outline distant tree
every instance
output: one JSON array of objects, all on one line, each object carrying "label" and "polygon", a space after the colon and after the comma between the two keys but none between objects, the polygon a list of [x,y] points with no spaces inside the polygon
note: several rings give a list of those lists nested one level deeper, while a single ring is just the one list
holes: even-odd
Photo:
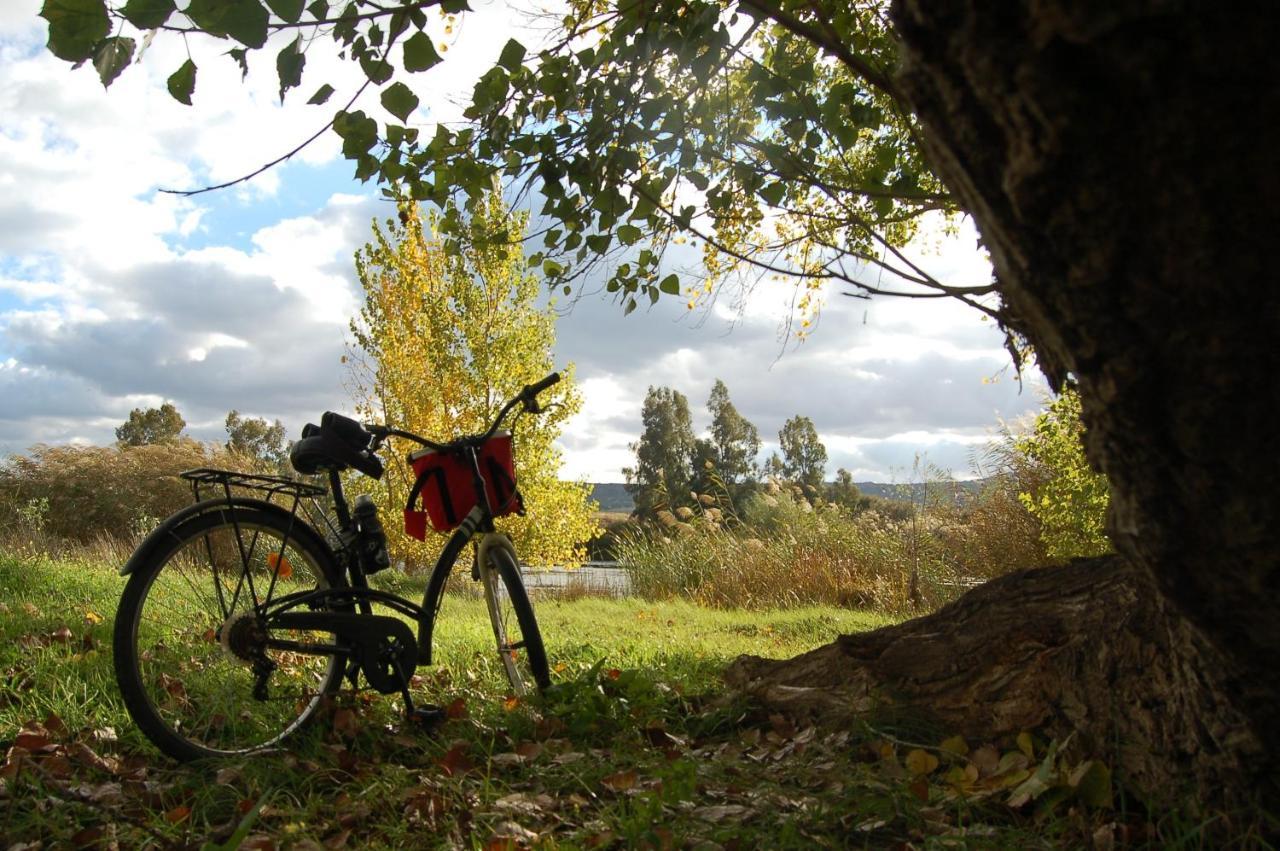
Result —
[{"label": "distant tree", "polygon": [[829,501],[852,511],[856,511],[865,507],[870,502],[861,493],[854,481],[851,473],[846,468],[839,468],[834,481],[827,487],[827,496]]},{"label": "distant tree", "polygon": [[229,438],[225,445],[228,450],[239,455],[253,459],[265,466],[278,467],[284,463],[288,453],[288,445],[283,424],[278,419],[269,424],[264,418],[244,417],[234,409],[227,414],[225,425]]},{"label": "distant tree", "polygon": [[785,466],[777,452],[773,452],[761,467],[761,471],[764,477],[772,479],[786,479]]},{"label": "distant tree", "polygon": [[809,487],[821,489],[823,483],[827,453],[825,447],[820,441],[812,421],[807,417],[797,415],[787,421],[779,433],[779,437],[782,454],[782,468],[786,478]]},{"label": "distant tree", "polygon": [[149,408],[145,410],[136,408],[131,411],[128,420],[114,431],[120,446],[136,446],[176,442],[185,427],[186,423],[173,404],[166,402],[158,408]]},{"label": "distant tree", "polygon": [[630,446],[636,455],[636,466],[623,471],[628,483],[628,490],[635,499],[638,513],[645,515],[661,507],[674,505],[687,500],[691,485],[695,442],[687,397],[671,388],[650,386],[642,407],[643,430],[639,440]]},{"label": "distant tree", "polygon": [[756,458],[760,450],[760,440],[757,428],[742,416],[730,400],[727,386],[718,378],[714,384],[706,407],[712,416],[710,431],[715,466],[719,475],[727,485],[738,485],[753,481],[757,475]]}]

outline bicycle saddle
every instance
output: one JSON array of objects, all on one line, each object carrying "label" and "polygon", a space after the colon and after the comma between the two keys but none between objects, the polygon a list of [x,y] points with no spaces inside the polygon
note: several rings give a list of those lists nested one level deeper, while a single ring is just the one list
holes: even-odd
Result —
[{"label": "bicycle saddle", "polygon": [[358,422],[333,412],[326,412],[322,417],[320,426],[309,423],[304,427],[301,439],[294,443],[290,450],[290,463],[297,472],[304,475],[312,475],[325,470],[341,470],[350,467],[374,479],[379,479],[383,471],[382,461],[368,450],[372,437]]}]

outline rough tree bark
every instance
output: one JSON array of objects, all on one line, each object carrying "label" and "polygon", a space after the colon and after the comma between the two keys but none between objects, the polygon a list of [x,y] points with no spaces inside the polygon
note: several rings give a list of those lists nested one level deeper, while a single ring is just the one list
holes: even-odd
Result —
[{"label": "rough tree bark", "polygon": [[[1027,336],[1051,382],[1074,377],[1081,389],[1089,458],[1108,474],[1114,492],[1110,530],[1122,558],[1089,564],[1090,585],[1077,583],[1082,565],[994,584],[928,619],[881,634],[843,640],[807,660],[778,666],[743,659],[734,680],[768,700],[807,666],[831,665],[833,693],[861,694],[867,677],[901,698],[931,701],[966,730],[1004,705],[1015,716],[1084,728],[1097,741],[1122,736],[1121,766],[1140,791],[1156,795],[1191,766],[1202,791],[1226,803],[1279,784],[1268,754],[1280,754],[1280,528],[1280,454],[1273,445],[1280,400],[1280,347],[1272,341],[1280,316],[1272,247],[1280,230],[1280,171],[1275,162],[1275,128],[1280,126],[1280,58],[1274,5],[1255,1],[1222,6],[1163,0],[985,2],[981,0],[896,0],[893,13],[904,56],[898,82],[918,115],[934,167],[973,215],[993,260],[1009,326]],[[987,671],[970,671],[948,690],[940,648],[928,649],[930,631],[941,642],[959,641],[962,621],[993,651]],[[1033,593],[1037,607],[998,616],[1001,594]],[[1120,707],[1146,707],[1133,718],[1089,696],[1097,689],[1117,691]],[[1054,623],[1048,640],[1031,627]],[[1089,633],[1106,627],[1107,647]]]}]

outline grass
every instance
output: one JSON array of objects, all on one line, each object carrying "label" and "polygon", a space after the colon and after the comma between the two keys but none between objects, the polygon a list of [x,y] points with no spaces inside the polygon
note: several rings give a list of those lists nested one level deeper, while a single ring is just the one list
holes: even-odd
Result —
[{"label": "grass", "polygon": [[[993,775],[966,785],[964,769],[972,763],[942,731],[915,728],[911,744],[902,730],[871,724],[856,730],[817,730],[720,694],[719,671],[740,652],[782,658],[815,647],[844,632],[883,625],[886,617],[828,607],[752,612],[703,609],[689,602],[590,598],[535,601],[557,680],[544,701],[513,702],[503,688],[481,603],[470,593],[449,594],[438,630],[437,666],[421,669],[414,696],[447,706],[451,718],[433,735],[401,723],[397,697],[348,692],[285,752],[181,766],[164,759],[132,726],[116,690],[110,664],[110,621],[124,581],[103,561],[0,556],[0,753],[0,847],[42,841],[46,847],[331,848],[354,847],[570,848],[1061,847],[1104,843],[1160,846],[1165,839],[1147,819],[1127,820],[1108,808],[1008,806],[1008,776]],[[1039,741],[1028,757],[1004,756],[1031,769],[1047,755]],[[416,584],[397,576],[385,582],[405,592]]]}]

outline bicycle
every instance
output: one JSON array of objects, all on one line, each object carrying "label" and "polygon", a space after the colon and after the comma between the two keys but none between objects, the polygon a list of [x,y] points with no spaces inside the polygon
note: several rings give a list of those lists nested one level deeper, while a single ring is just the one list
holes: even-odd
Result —
[{"label": "bicycle", "polygon": [[[508,400],[485,432],[441,443],[386,425],[362,423],[327,411],[318,426],[308,424],[289,456],[299,474],[327,474],[328,489],[290,478],[205,469],[186,471],[196,502],[168,518],[144,540],[120,572],[128,577],[114,624],[113,658],[116,676],[129,715],[153,744],[177,760],[249,754],[276,747],[315,716],[346,679],[356,688],[361,675],[378,693],[400,693],[408,717],[430,724],[444,717],[438,707],[416,707],[408,689],[416,667],[431,664],[432,638],[446,583],[461,552],[474,542],[472,577],[480,582],[503,670],[516,696],[526,697],[550,685],[546,652],[511,540],[495,530],[494,518],[523,510],[515,480],[510,434],[498,430],[515,406],[539,414],[537,395],[560,380],[555,372]],[[423,539],[427,525],[452,533],[426,583],[421,604],[369,586],[368,577],[390,565],[384,531],[371,498],[364,494],[348,505],[340,473],[350,468],[378,480],[384,470],[378,452],[391,436],[421,445],[407,456],[416,476],[404,514],[407,533]],[[218,497],[202,496],[210,485],[220,489]],[[375,604],[395,614],[374,614]]]}]

